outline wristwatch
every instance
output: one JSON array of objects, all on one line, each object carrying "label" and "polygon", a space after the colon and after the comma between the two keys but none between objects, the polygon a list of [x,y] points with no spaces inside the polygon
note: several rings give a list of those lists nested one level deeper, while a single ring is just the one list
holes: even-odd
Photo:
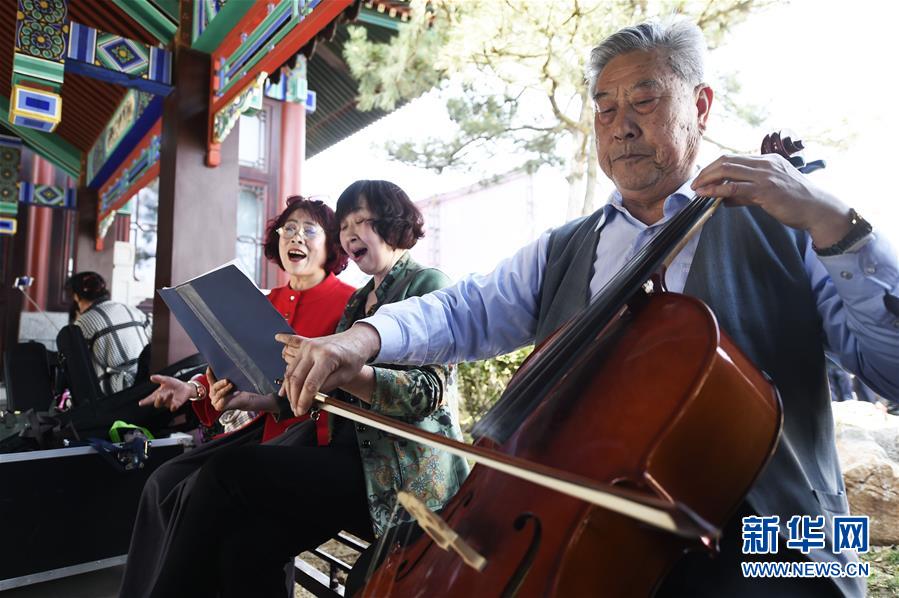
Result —
[{"label": "wristwatch", "polygon": [[207,394],[207,391],[204,385],[195,380],[189,380],[187,383],[195,387],[197,393],[197,397],[190,397],[189,400],[192,401],[199,401],[205,399]]},{"label": "wristwatch", "polygon": [[835,256],[857,248],[856,245],[870,234],[873,230],[872,226],[853,209],[850,209],[849,218],[851,227],[844,237],[829,247],[823,248],[813,247],[818,256]]}]

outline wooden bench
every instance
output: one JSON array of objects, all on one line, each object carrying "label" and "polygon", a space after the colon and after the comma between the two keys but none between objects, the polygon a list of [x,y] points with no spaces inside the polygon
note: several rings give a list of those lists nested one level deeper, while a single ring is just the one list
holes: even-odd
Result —
[{"label": "wooden bench", "polygon": [[[312,564],[303,559],[303,555],[295,557],[295,582],[318,598],[336,598],[344,596],[345,588],[339,577],[340,573],[348,574],[353,565],[332,554],[322,545],[315,549],[302,554],[310,554],[325,562],[328,572],[324,573]],[[368,543],[345,532],[341,532],[333,539],[355,552],[357,556],[368,547]]]}]

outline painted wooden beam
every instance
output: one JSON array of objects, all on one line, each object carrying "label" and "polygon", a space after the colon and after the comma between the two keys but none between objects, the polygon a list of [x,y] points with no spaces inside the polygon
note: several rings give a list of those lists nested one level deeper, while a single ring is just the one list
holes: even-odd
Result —
[{"label": "painted wooden beam", "polygon": [[111,119],[87,154],[85,162],[85,182],[88,187],[98,189],[104,185],[126,159],[128,155],[154,126],[162,114],[163,98],[131,90],[124,98]]},{"label": "painted wooden beam", "polygon": [[393,17],[384,14],[384,11],[380,11],[365,7],[363,7],[357,19],[360,22],[377,26],[398,32],[400,23],[406,19]]},{"label": "painted wooden beam", "polygon": [[12,137],[0,136],[0,234],[13,235],[17,231],[18,214],[19,206],[17,201],[20,187],[20,168],[22,143],[20,139]]},{"label": "painted wooden beam", "polygon": [[19,202],[24,204],[55,208],[70,209],[77,209],[76,200],[76,190],[73,188],[68,188],[50,185],[44,185],[36,184],[26,181],[21,181],[19,185]]},{"label": "painted wooden beam", "polygon": [[103,186],[99,189],[98,219],[102,220],[123,206],[138,191],[154,177],[147,174],[153,173],[158,174],[161,128],[161,118],[146,134],[139,144],[134,147],[122,164]]},{"label": "painted wooden beam", "polygon": [[[127,13],[162,44],[166,45],[171,42],[179,25],[177,15],[173,17],[170,13],[170,2],[159,0],[113,0],[114,3]],[[233,0],[242,3],[245,0]]]},{"label": "painted wooden beam", "polygon": [[14,125],[8,121],[9,102],[7,98],[0,97],[0,124],[18,136],[32,149],[77,180],[80,175],[82,153],[76,147],[57,135]]},{"label": "painted wooden beam", "polygon": [[241,44],[230,54],[222,58],[216,67],[218,78],[217,94],[225,94],[234,84],[243,87],[243,77],[254,64],[259,61],[266,52],[274,49],[287,32],[303,18],[297,0],[283,0],[277,4],[249,34],[242,38]]},{"label": "painted wooden beam", "polygon": [[[211,56],[213,60],[208,131],[207,165],[214,166],[218,164],[217,145],[213,140],[216,114],[227,107],[237,95],[242,93],[262,73],[271,73],[294,55],[320,31],[349,6],[353,0],[312,0],[304,3],[299,0],[282,0],[270,12],[263,3],[255,4],[236,27],[222,42],[219,49]],[[290,18],[277,28],[272,29],[272,21],[283,18],[283,5],[290,7]],[[227,81],[223,80],[223,69],[228,64],[230,76]],[[272,17],[277,11],[279,16]]]},{"label": "painted wooden beam", "polygon": [[66,34],[68,30],[68,10],[65,0],[50,2],[35,2],[27,0],[17,0],[11,91],[12,100],[7,113],[8,120],[16,126],[50,132],[54,130],[61,120],[61,98],[59,94],[62,86],[66,47]]},{"label": "painted wooden beam", "polygon": [[72,22],[69,28],[65,70],[90,77],[163,96],[168,95],[173,89],[171,77],[172,61],[172,53],[164,49],[148,45],[112,34],[102,32],[87,26]]},{"label": "painted wooden beam", "polygon": [[163,12],[173,21],[180,24],[180,0],[152,0],[152,2],[157,8]]},{"label": "painted wooden beam", "polygon": [[22,81],[12,86],[12,95],[10,106],[9,121],[14,125],[33,129],[49,133],[53,132],[61,121],[62,99],[60,95],[31,84],[31,81]]},{"label": "painted wooden beam", "polygon": [[107,231],[102,228],[108,227],[116,210],[123,206],[142,188],[159,175],[160,166],[159,161],[160,155],[162,122],[161,117],[131,151],[121,165],[99,190],[97,206],[97,246],[102,248],[102,241]]},{"label": "painted wooden beam", "polygon": [[218,49],[222,41],[235,26],[242,20],[245,15],[253,6],[253,2],[233,1],[220,5],[218,0],[194,0],[192,43],[193,49],[207,53],[211,53]]}]

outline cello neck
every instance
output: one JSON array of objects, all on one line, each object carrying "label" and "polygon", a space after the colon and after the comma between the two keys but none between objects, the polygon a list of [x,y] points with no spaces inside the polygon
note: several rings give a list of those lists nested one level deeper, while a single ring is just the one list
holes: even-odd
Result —
[{"label": "cello neck", "polygon": [[585,346],[612,322],[633,299],[643,293],[644,285],[676,256],[690,237],[697,232],[718,206],[721,200],[709,197],[695,196],[689,204],[662,227],[661,231],[642,248],[599,292],[597,299],[568,321],[563,328],[528,366],[514,377],[499,400],[474,427],[472,434],[476,437],[487,437],[500,445],[516,430],[542,397],[542,390],[553,384],[566,371],[569,360],[578,354],[578,349]]}]

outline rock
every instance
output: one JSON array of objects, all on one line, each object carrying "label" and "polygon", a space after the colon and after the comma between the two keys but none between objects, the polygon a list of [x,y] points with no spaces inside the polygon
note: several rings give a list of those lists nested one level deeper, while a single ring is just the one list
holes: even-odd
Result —
[{"label": "rock", "polygon": [[899,416],[889,415],[871,403],[856,401],[832,403],[835,422],[836,443],[852,514],[869,516],[870,544],[875,545],[890,545],[899,544]]}]

